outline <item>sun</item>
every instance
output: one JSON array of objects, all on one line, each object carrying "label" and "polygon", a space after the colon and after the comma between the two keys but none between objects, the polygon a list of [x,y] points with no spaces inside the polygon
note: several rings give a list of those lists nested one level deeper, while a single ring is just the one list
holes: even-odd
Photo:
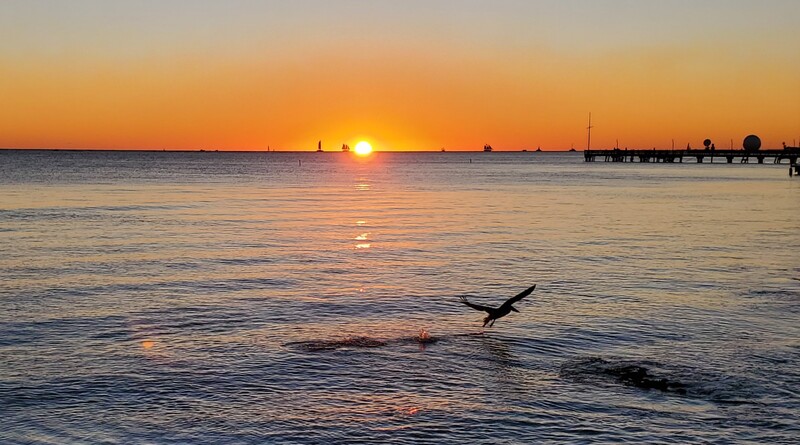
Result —
[{"label": "sun", "polygon": [[370,143],[366,141],[361,141],[356,144],[355,149],[354,149],[356,154],[363,156],[367,155],[371,153],[373,149]]}]

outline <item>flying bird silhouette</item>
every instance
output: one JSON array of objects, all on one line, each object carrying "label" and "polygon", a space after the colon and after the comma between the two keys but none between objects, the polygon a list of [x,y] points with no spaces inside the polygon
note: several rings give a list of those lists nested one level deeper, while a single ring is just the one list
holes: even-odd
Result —
[{"label": "flying bird silhouette", "polygon": [[460,297],[461,302],[475,310],[488,312],[488,314],[484,319],[483,327],[486,327],[488,322],[491,328],[496,320],[507,315],[512,311],[519,312],[519,311],[511,305],[521,300],[532,293],[537,285],[534,285],[529,288],[517,295],[509,299],[498,308],[494,308],[470,303],[465,296]]}]

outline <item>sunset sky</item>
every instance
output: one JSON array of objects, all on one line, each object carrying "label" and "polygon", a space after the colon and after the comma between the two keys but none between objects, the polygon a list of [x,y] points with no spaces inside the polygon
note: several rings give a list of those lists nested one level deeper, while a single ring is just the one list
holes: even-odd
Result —
[{"label": "sunset sky", "polygon": [[751,132],[761,136],[767,149],[800,139],[800,1],[796,0],[605,0],[504,1],[442,0],[211,1],[3,0],[0,7],[0,147],[263,150],[314,150],[319,139],[329,151],[365,138],[378,150],[479,150],[488,142],[497,150],[586,148],[587,115],[593,113],[592,147],[643,147],[698,146],[709,137],[721,148],[740,147],[742,138]]}]

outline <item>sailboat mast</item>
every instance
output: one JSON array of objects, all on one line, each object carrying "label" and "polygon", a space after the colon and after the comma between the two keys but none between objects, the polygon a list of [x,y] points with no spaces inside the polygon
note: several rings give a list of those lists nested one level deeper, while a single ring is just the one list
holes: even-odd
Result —
[{"label": "sailboat mast", "polygon": [[587,143],[587,150],[591,149],[590,148],[591,136],[591,130],[593,127],[591,124],[591,112],[589,112],[589,124],[587,128],[588,132]]}]

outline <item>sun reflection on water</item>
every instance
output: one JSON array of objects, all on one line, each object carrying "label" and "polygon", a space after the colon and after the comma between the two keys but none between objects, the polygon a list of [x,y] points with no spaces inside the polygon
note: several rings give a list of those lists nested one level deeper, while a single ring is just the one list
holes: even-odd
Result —
[{"label": "sun reflection on water", "polygon": [[[369,233],[360,233],[359,235],[355,236],[354,240],[359,241],[367,241],[368,239]],[[371,247],[371,243],[361,242],[355,245],[355,249],[368,249]],[[366,225],[366,221],[362,220],[356,221],[356,225],[360,227]]]}]

